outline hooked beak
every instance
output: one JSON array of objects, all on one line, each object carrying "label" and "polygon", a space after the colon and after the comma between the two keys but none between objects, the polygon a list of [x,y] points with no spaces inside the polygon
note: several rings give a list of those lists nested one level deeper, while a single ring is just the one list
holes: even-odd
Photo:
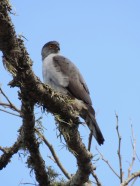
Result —
[{"label": "hooked beak", "polygon": [[60,47],[58,45],[57,47],[58,51],[60,51]]}]

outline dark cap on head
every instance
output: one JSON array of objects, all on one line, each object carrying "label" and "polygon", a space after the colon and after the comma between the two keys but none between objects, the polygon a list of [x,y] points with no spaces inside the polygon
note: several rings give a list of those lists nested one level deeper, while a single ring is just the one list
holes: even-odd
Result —
[{"label": "dark cap on head", "polygon": [[58,53],[60,49],[60,46],[58,42],[56,41],[50,41],[43,46],[41,54],[42,54],[42,58],[44,61],[44,57],[45,58],[50,54],[54,53]]},{"label": "dark cap on head", "polygon": [[48,42],[44,45],[42,49],[48,46],[53,45],[58,46],[56,47],[60,48],[60,46],[58,42],[56,41],[50,41]]}]

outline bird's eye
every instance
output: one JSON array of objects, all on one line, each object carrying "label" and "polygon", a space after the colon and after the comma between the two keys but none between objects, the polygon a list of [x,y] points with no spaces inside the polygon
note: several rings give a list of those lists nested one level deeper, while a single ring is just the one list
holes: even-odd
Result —
[{"label": "bird's eye", "polygon": [[53,48],[53,45],[50,45],[49,47],[50,49]]}]

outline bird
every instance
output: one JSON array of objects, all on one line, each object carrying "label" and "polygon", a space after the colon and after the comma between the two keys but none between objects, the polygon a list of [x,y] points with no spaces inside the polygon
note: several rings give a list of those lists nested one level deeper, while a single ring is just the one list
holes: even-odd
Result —
[{"label": "bird", "polygon": [[42,71],[44,84],[46,84],[50,86],[54,91],[58,92],[63,95],[66,95],[71,96],[72,99],[75,100],[74,103],[75,107],[78,108],[79,114],[80,117],[84,119],[91,132],[100,146],[104,143],[104,138],[96,120],[95,115],[95,113],[90,96],[90,93],[87,85],[84,79],[79,70],[74,63],[64,56],[60,54],[60,46],[59,42],[55,41],[48,41],[43,47],[41,52],[42,58]]}]

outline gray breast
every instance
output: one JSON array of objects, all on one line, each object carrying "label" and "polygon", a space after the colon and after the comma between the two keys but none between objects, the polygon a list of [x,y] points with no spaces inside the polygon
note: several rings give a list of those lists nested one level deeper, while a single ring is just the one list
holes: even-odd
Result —
[{"label": "gray breast", "polygon": [[43,61],[42,67],[43,79],[44,83],[49,85],[53,89],[56,91],[58,91],[64,94],[67,94],[67,89],[64,87],[67,87],[69,82],[68,81],[68,77],[65,76],[60,70],[61,69],[56,68],[54,65],[53,61],[53,57],[57,55],[58,54],[50,54],[50,55],[46,57]]}]

